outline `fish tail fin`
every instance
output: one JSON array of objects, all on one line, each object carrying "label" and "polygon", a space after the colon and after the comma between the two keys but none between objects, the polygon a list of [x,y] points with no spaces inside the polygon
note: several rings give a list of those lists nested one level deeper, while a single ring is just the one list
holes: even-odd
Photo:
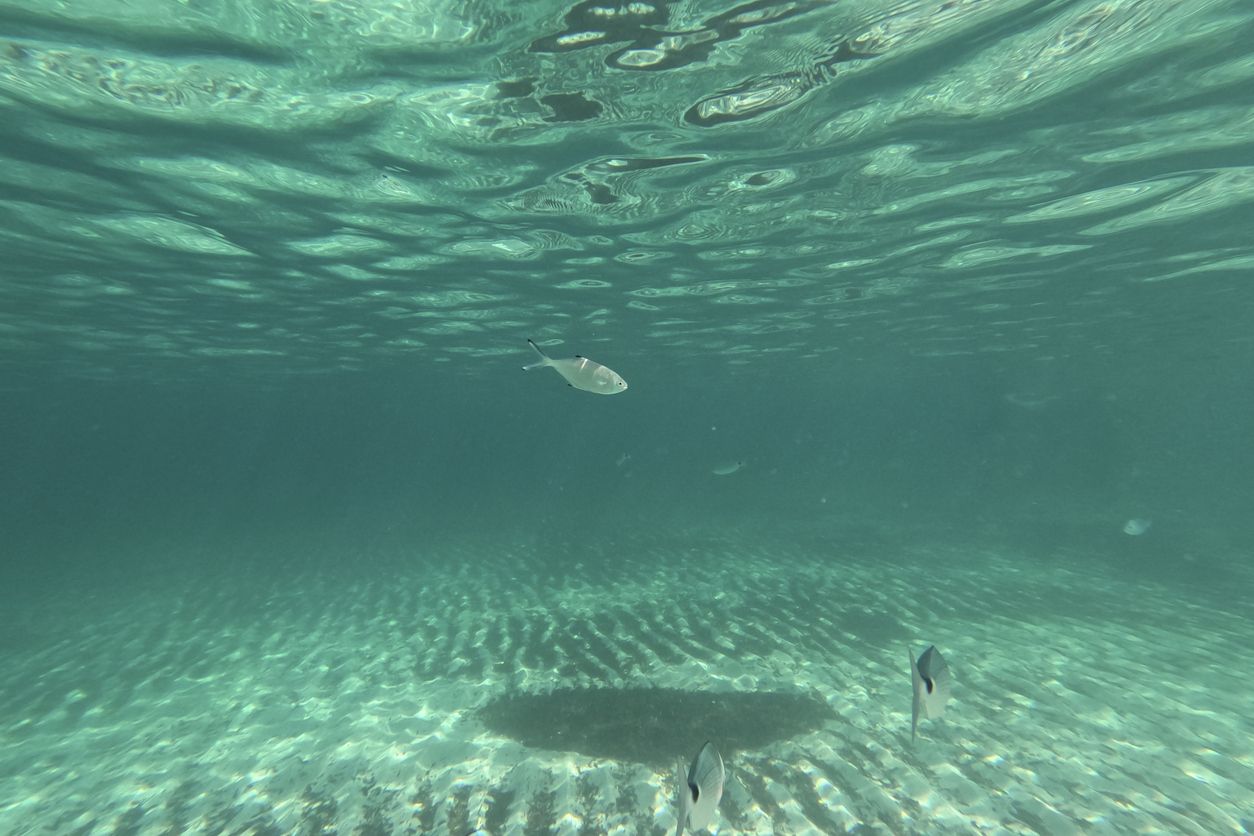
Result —
[{"label": "fish tail fin", "polygon": [[529,338],[527,342],[539,357],[539,361],[534,363],[523,366],[523,370],[531,370],[548,366],[552,364],[551,359]]}]

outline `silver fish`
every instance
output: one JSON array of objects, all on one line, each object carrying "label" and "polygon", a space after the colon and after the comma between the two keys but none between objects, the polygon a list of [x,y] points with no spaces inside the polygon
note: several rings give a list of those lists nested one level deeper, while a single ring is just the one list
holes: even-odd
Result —
[{"label": "silver fish", "polygon": [[524,370],[548,367],[552,368],[564,378],[571,387],[596,394],[616,394],[627,390],[628,386],[625,380],[615,372],[607,367],[578,355],[573,358],[554,359],[545,354],[532,340],[528,339],[528,343],[540,357],[539,362],[524,366]]},{"label": "silver fish", "polygon": [[712,474],[718,476],[729,476],[734,474],[744,467],[744,461],[736,461],[732,462],[725,462],[716,467],[711,470]]},{"label": "silver fish", "polygon": [[1134,518],[1128,520],[1121,531],[1130,536],[1140,536],[1148,532],[1152,524],[1151,520],[1143,518]]},{"label": "silver fish", "polygon": [[679,773],[679,811],[675,836],[682,836],[685,826],[692,830],[704,829],[712,822],[723,793],[725,774],[724,765],[720,755],[711,742],[706,741],[693,759],[685,780],[681,767]]},{"label": "silver fish", "polygon": [[938,650],[933,646],[929,646],[918,658],[917,663],[911,651],[907,647],[908,658],[911,665],[913,689],[912,714],[912,743],[915,738],[919,718],[935,719],[943,716],[946,704],[950,695],[950,678],[947,664]]}]

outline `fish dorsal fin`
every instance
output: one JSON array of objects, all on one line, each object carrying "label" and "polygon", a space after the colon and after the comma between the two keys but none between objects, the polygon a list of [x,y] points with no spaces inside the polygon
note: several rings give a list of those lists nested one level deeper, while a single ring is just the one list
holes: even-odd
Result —
[{"label": "fish dorsal fin", "polygon": [[915,658],[911,649],[907,647],[908,659],[911,671],[912,689],[911,722],[911,736],[912,744],[916,737],[918,720],[920,715],[922,704],[921,689],[922,679]]},{"label": "fish dorsal fin", "polygon": [[684,829],[688,822],[689,815],[694,805],[691,784],[686,777],[684,765],[681,761],[677,766],[676,776],[678,790],[677,794],[678,806],[675,836],[682,836]]}]

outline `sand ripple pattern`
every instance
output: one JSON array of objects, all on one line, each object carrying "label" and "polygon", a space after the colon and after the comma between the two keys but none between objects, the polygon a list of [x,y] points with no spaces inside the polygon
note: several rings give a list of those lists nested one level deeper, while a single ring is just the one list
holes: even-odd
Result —
[{"label": "sand ripple pattern", "polygon": [[[605,552],[564,548],[442,549],[425,555],[349,556],[292,575],[256,564],[182,583],[152,575],[127,589],[82,590],[6,608],[0,700],[0,828],[4,833],[467,833],[660,833],[674,827],[669,767],[529,747],[487,729],[479,712],[500,695],[586,687],[806,693],[827,707],[821,727],[731,756],[721,820],[730,832],[818,834],[860,829],[883,833],[1076,833],[1093,831],[1213,834],[1249,831],[1254,800],[1254,749],[1243,727],[1254,708],[1243,676],[1252,664],[1247,621],[1169,587],[1101,570],[1091,554],[1049,565],[990,554],[878,550],[817,543],[810,547],[688,540],[620,543]],[[943,645],[957,681],[949,718],[926,724],[911,747],[905,646]]]}]

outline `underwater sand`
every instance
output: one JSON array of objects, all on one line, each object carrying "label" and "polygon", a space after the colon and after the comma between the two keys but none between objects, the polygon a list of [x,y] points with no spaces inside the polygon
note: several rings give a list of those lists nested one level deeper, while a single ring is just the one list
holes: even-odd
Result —
[{"label": "underwater sand", "polygon": [[[707,733],[721,746],[730,774],[716,829],[726,833],[1239,833],[1254,827],[1254,693],[1247,673],[1254,668],[1249,622],[1175,586],[1108,567],[1097,554],[1050,562],[967,550],[728,540],[646,542],[598,549],[446,548],[383,560],[350,555],[319,570],[136,577],[133,584],[33,598],[5,607],[0,677],[0,833],[223,833],[666,833],[674,830],[672,774]],[[953,671],[953,697],[946,719],[924,722],[912,747],[907,644],[917,653],[934,641]]]}]

